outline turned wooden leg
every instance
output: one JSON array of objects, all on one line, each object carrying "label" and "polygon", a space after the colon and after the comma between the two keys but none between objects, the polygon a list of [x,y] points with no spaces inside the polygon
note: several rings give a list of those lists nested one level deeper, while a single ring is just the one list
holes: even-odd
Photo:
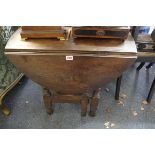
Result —
[{"label": "turned wooden leg", "polygon": [[84,96],[81,100],[81,116],[86,116],[87,112],[87,107],[89,102],[89,98],[86,96]]},{"label": "turned wooden leg", "polygon": [[51,115],[53,113],[52,102],[51,94],[49,90],[45,88],[44,87],[43,94],[43,98],[46,110],[49,115]]},{"label": "turned wooden leg", "polygon": [[94,116],[96,116],[96,112],[98,107],[100,96],[100,90],[102,89],[99,89],[95,91],[94,92],[91,102],[90,106],[90,110],[89,115],[93,117]]}]

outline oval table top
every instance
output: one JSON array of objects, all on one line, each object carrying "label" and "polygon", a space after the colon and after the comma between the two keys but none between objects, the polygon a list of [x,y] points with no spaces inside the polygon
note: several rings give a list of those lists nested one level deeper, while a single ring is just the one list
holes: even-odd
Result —
[{"label": "oval table top", "polygon": [[[68,94],[73,93],[87,92],[88,90],[92,90],[97,88],[117,77],[121,75],[130,65],[134,63],[137,57],[137,51],[136,46],[134,40],[130,34],[127,39],[123,42],[119,40],[115,39],[85,39],[87,38],[79,39],[73,39],[71,36],[68,40],[62,41],[55,39],[29,39],[25,41],[21,40],[21,36],[20,35],[21,29],[18,29],[12,36],[9,40],[6,46],[6,51],[5,53],[13,64],[15,64],[19,69],[29,77],[36,82],[49,89]],[[67,61],[66,56],[73,56],[74,61]]]},{"label": "oval table top", "polygon": [[[51,105],[55,102],[60,103],[81,102],[81,112],[82,116],[85,116],[87,111],[87,106],[91,98],[90,115],[94,116],[96,111],[99,100],[99,88],[104,84],[120,76],[128,67],[134,63],[137,57],[137,51],[135,43],[131,35],[129,34],[127,39],[123,42],[119,40],[115,39],[98,39],[78,38],[74,39],[70,36],[68,40],[61,41],[56,39],[30,39],[23,41],[20,35],[21,29],[18,29],[12,36],[9,40],[6,46],[6,51],[5,53],[13,64],[15,64],[19,69],[22,72],[39,84],[46,88],[44,94],[44,102],[48,112],[50,115],[53,111]],[[72,61],[67,61],[67,56],[72,56]]]},{"label": "oval table top", "polygon": [[5,48],[6,54],[9,52],[14,52],[14,55],[17,51],[19,55],[20,52],[32,52],[37,54],[38,53],[47,53],[49,52],[54,54],[55,53],[60,54],[65,53],[80,54],[93,54],[112,55],[116,55],[137,56],[137,51],[136,46],[134,40],[131,35],[130,33],[128,37],[124,42],[116,39],[104,39],[80,38],[74,39],[71,37],[67,40],[62,41],[55,39],[34,39],[22,40],[20,35],[21,29],[19,28],[12,36],[9,40]]}]

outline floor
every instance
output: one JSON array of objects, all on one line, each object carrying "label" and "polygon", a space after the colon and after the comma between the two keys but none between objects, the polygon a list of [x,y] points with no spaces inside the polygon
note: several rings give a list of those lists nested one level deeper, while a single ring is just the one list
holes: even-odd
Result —
[{"label": "floor", "polygon": [[56,129],[103,129],[101,128],[110,129],[115,129],[122,128],[120,129],[141,128],[155,128],[155,94],[152,100],[151,104],[147,105],[143,104],[143,100],[144,100],[147,94],[155,74],[155,66],[148,70],[145,70],[145,67],[138,72],[136,72],[136,66],[139,64],[135,64],[128,69],[123,75],[120,97],[120,101],[115,101],[114,97],[116,80],[102,87],[101,98],[99,106],[96,117],[91,117],[87,115],[86,117],[80,117],[80,108],[79,104],[55,104],[55,110],[53,115],[48,115],[45,110],[43,103],[42,94],[42,90],[40,86],[29,79],[25,78],[9,93],[5,99],[5,101],[11,110],[11,116],[4,116],[0,111],[0,128],[15,129],[29,129],[40,128],[49,129],[47,128]]}]

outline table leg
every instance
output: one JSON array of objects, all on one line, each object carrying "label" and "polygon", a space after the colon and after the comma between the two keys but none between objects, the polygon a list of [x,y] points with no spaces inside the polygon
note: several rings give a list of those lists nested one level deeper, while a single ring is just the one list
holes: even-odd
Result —
[{"label": "table leg", "polygon": [[138,72],[145,64],[145,62],[141,62],[140,64],[136,69]]},{"label": "table leg", "polygon": [[89,115],[93,117],[94,115],[95,117],[98,106],[100,97],[100,90],[102,89],[97,89],[99,90],[94,91],[93,95],[90,106],[90,110]]},{"label": "table leg", "polygon": [[122,74],[121,76],[117,78],[116,86],[115,97],[116,100],[119,100],[120,89],[122,77]]},{"label": "table leg", "polygon": [[146,67],[146,69],[148,69],[153,66],[154,63],[149,63]]},{"label": "table leg", "polygon": [[147,102],[150,103],[155,90],[155,77],[154,79],[151,86],[147,99]]},{"label": "table leg", "polygon": [[43,94],[43,98],[45,106],[47,113],[51,115],[53,113],[52,102],[51,94],[49,90],[45,88],[44,87]]},{"label": "table leg", "polygon": [[82,97],[81,102],[81,116],[86,116],[87,112],[87,107],[89,102],[89,98],[87,96],[83,96],[85,97]]}]

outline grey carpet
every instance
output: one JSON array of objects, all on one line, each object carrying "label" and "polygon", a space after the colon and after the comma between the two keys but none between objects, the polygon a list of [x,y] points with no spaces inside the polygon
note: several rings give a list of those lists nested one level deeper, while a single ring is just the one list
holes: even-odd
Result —
[{"label": "grey carpet", "polygon": [[[40,86],[29,79],[26,78],[22,80],[20,84],[15,87],[7,96],[5,99],[5,101],[11,110],[11,116],[4,116],[0,111],[0,128],[7,129],[27,129],[31,128],[60,129],[65,129],[69,128],[78,129],[92,128],[97,129],[107,128],[111,129],[123,128],[121,129],[136,128],[155,128],[155,94],[150,105],[143,105],[143,101],[146,97],[151,84],[155,75],[155,66],[148,70],[145,70],[145,67],[138,72],[136,72],[136,68],[137,64],[130,67],[123,75],[122,83],[121,88],[121,97],[123,93],[128,97],[125,99],[120,98],[123,104],[117,104],[114,98],[115,90],[116,79],[102,88],[101,98],[96,117],[91,117],[87,115],[86,117],[80,117],[80,104],[55,104],[55,110],[53,115],[49,116],[46,112],[43,103],[42,94],[42,90]],[[142,106],[145,109],[141,109]]]}]

